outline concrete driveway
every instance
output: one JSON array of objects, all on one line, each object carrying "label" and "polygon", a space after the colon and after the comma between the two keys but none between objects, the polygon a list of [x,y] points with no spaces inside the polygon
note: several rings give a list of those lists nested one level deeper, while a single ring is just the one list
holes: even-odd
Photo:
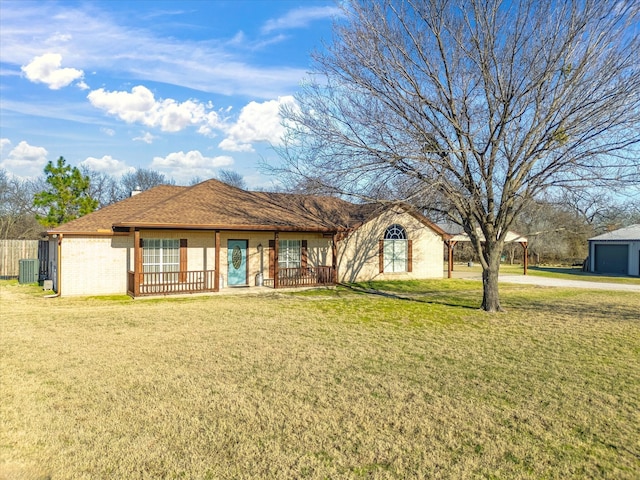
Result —
[{"label": "concrete driveway", "polygon": [[507,274],[499,276],[499,281],[505,283],[512,283],[551,287],[581,288],[588,289],[606,290],[627,291],[631,291],[640,292],[640,285],[634,284],[611,283],[575,280],[551,278],[527,275],[520,275]]},{"label": "concrete driveway", "polygon": [[[510,283],[549,287],[581,288],[588,289],[640,292],[640,284],[628,284],[586,281],[566,279],[550,278],[531,275],[511,274],[500,274],[499,279],[500,283]],[[454,278],[459,278],[481,280],[481,274],[476,272],[468,272],[462,269],[452,272]]]}]

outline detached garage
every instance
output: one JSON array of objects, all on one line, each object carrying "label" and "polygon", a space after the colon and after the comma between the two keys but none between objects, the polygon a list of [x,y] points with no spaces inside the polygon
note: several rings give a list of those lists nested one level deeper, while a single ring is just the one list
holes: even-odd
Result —
[{"label": "detached garage", "polygon": [[606,233],[593,238],[589,239],[589,270],[595,273],[640,276],[640,224],[636,224],[628,227]]}]

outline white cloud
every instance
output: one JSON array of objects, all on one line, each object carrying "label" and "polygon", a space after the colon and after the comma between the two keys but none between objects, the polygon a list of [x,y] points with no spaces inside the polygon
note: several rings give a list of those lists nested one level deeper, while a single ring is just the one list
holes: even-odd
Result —
[{"label": "white cloud", "polygon": [[88,94],[88,98],[94,107],[107,111],[107,113],[117,116],[128,123],[139,122],[144,122],[146,117],[152,109],[155,104],[155,100],[152,92],[143,86],[137,86],[132,88],[131,93],[123,91],[108,92],[101,88],[93,91]]},{"label": "white cloud", "polygon": [[222,125],[216,112],[211,110],[212,104],[206,105],[192,99],[181,103],[173,99],[156,100],[153,93],[146,87],[139,85],[132,88],[131,92],[121,91],[107,91],[102,88],[89,93],[88,98],[94,107],[104,110],[109,114],[116,116],[128,123],[139,123],[151,127],[155,127],[167,132],[179,132],[189,126],[199,126],[203,134],[209,134],[213,128],[221,128]]},{"label": "white cloud", "polygon": [[110,128],[103,127],[99,129],[101,130],[100,131],[106,135],[111,137],[115,136],[116,131]]},{"label": "white cloud", "polygon": [[97,172],[104,172],[116,176],[120,176],[126,173],[135,171],[134,167],[127,166],[125,162],[115,159],[108,155],[106,155],[101,158],[87,157],[84,161],[80,162],[80,166],[83,166]]},{"label": "white cloud", "polygon": [[149,144],[153,143],[153,142],[157,137],[148,132],[143,132],[141,136],[135,137],[132,139],[135,141],[141,141],[146,143]]},{"label": "white cloud", "polygon": [[7,138],[1,138],[0,141],[0,155],[4,152],[5,148],[9,147],[11,145],[11,141]]},{"label": "white cloud", "polygon": [[245,143],[239,142],[233,138],[229,137],[222,140],[218,145],[219,148],[226,151],[241,152],[253,152],[255,151],[251,143]]},{"label": "white cloud", "polygon": [[[17,146],[10,151],[7,158],[0,162],[0,167],[4,168],[16,175],[26,177],[39,175],[43,173],[44,166],[46,165],[48,152],[44,147],[31,146],[25,141],[21,141]],[[3,149],[11,144],[7,139],[3,139],[2,143]]]},{"label": "white cloud", "polygon": [[226,129],[227,137],[220,142],[218,147],[228,151],[249,152],[253,150],[252,142],[267,142],[275,145],[280,144],[285,128],[282,124],[282,119],[279,113],[282,106],[296,104],[293,96],[285,96],[277,99],[260,103],[252,102],[243,107],[236,123]]},{"label": "white cloud", "polygon": [[[237,46],[227,38],[209,38],[205,41],[182,38],[178,36],[157,34],[157,29],[142,27],[139,20],[119,21],[112,10],[95,2],[83,2],[72,5],[55,2],[21,2],[2,2],[2,26],[0,30],[3,64],[23,65],[32,58],[45,52],[56,52],[85,72],[98,71],[102,73],[114,70],[122,77],[137,78],[141,81],[156,81],[161,78],[164,83],[214,93],[229,95],[239,94],[261,99],[273,98],[294,90],[306,73],[305,68],[290,66],[285,58],[280,65],[248,64],[244,51],[239,54]],[[183,24],[174,28],[184,28]]]},{"label": "white cloud", "polygon": [[276,19],[271,19],[266,22],[261,29],[263,33],[269,33],[275,30],[280,30],[307,27],[312,21],[335,17],[341,14],[340,8],[329,6],[321,7],[299,8],[290,11],[285,15]]},{"label": "white cloud", "polygon": [[215,176],[216,169],[232,165],[234,161],[232,157],[228,156],[204,157],[201,152],[196,150],[185,153],[183,151],[171,153],[165,157],[154,157],[151,166],[152,169],[157,169],[165,172],[179,182],[187,181],[195,177],[209,178]]},{"label": "white cloud", "polygon": [[46,43],[56,45],[60,43],[64,43],[68,42],[72,40],[72,35],[68,34],[55,33],[55,34],[49,37],[46,41]]},{"label": "white cloud", "polygon": [[[33,59],[29,64],[21,67],[22,70],[26,75],[29,80],[35,83],[44,83],[48,85],[50,89],[55,90],[68,86],[74,81],[83,77],[83,71],[73,68],[61,68],[62,60],[62,54],[46,53]],[[86,85],[83,81],[80,83]]]}]

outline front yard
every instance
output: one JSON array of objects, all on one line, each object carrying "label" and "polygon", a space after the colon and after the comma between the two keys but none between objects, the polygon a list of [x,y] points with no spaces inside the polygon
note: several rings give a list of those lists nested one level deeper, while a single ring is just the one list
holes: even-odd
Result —
[{"label": "front yard", "polygon": [[506,313],[490,315],[477,310],[481,294],[479,281],[446,280],[365,285],[392,293],[374,295],[344,288],[253,296],[213,296],[133,301],[127,297],[46,299],[37,287],[1,281],[0,478],[14,479],[129,478],[485,478],[490,479],[587,478],[636,479],[640,476],[640,300],[638,293],[500,286]]}]

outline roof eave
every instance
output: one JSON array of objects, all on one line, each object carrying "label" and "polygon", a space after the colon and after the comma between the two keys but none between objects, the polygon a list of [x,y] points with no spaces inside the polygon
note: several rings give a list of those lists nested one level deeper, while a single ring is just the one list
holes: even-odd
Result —
[{"label": "roof eave", "polygon": [[111,230],[105,230],[101,229],[92,231],[88,230],[87,231],[71,230],[49,230],[45,233],[49,236],[61,235],[68,236],[104,236],[104,237],[128,235],[128,232],[114,232]]},{"label": "roof eave", "polygon": [[162,229],[185,230],[212,230],[255,231],[304,232],[331,233],[344,231],[348,229],[341,227],[300,226],[286,225],[241,225],[219,224],[181,224],[151,223],[122,222],[113,224],[113,228]]}]

